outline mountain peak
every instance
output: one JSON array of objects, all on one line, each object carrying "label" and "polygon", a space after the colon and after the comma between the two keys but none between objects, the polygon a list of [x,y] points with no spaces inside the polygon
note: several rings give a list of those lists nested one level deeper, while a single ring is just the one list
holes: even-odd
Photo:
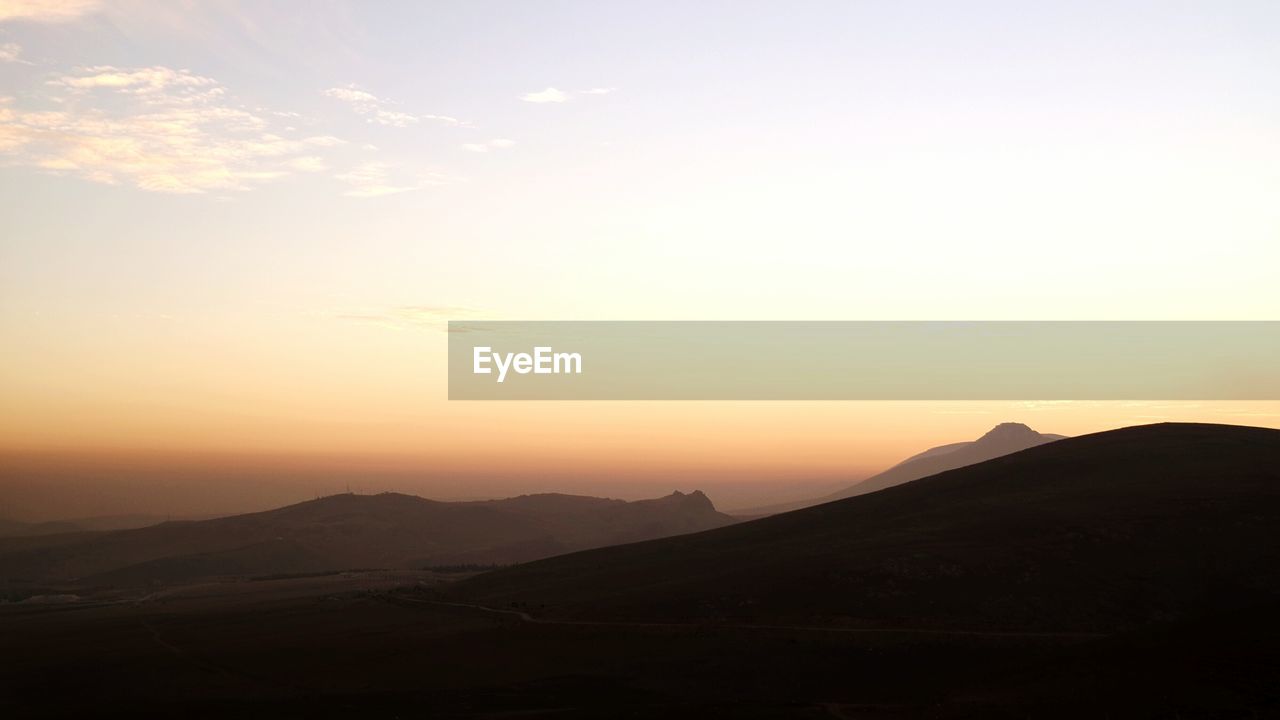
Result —
[{"label": "mountain peak", "polygon": [[716,511],[712,502],[701,490],[695,490],[687,494],[677,490],[671,494],[660,499],[668,503],[703,512],[715,513]]},{"label": "mountain peak", "polygon": [[978,439],[979,443],[988,441],[1003,442],[1025,439],[1038,438],[1040,434],[1023,423],[1011,422],[1005,422],[997,425]]}]

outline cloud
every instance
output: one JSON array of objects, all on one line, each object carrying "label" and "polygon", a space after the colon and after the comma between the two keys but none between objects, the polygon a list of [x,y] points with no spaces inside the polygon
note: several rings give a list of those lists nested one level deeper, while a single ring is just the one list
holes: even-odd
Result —
[{"label": "cloud", "polygon": [[514,141],[503,138],[498,138],[480,143],[470,143],[462,145],[462,148],[471,152],[484,153],[488,152],[492,150],[509,148],[515,145]]},{"label": "cloud", "polygon": [[21,46],[15,43],[2,43],[0,46],[0,62],[9,62],[29,65],[33,64],[20,57],[22,50]]},{"label": "cloud", "polygon": [[323,94],[330,97],[354,104],[367,104],[376,105],[380,102],[377,97],[367,92],[351,87],[343,88],[331,88],[324,91]]},{"label": "cloud", "polygon": [[0,154],[19,147],[26,142],[25,138],[19,130],[9,125],[17,116],[15,111],[10,108],[14,98],[7,96],[0,96]]},{"label": "cloud", "polygon": [[317,144],[287,137],[287,130],[273,126],[270,113],[258,114],[228,100],[226,89],[213,79],[168,67],[124,68],[101,66],[81,69],[48,81],[44,109],[18,109],[11,98],[0,104],[0,151],[8,162],[107,184],[128,184],[150,192],[193,193],[240,191],[296,172],[315,172],[324,162],[315,155]]},{"label": "cloud", "polygon": [[403,112],[382,110],[378,109],[369,117],[372,121],[383,125],[397,127],[407,127],[420,121],[417,117]]},{"label": "cloud", "polygon": [[[203,87],[216,94],[223,92],[215,80],[192,73],[188,70],[157,66],[137,68],[119,68],[112,66],[90,66],[77,68],[71,72],[54,78],[46,82],[50,86],[79,91],[89,91],[98,89],[117,90],[135,95],[160,92],[170,89],[179,90]],[[189,96],[191,91],[185,90]]]},{"label": "cloud", "polygon": [[351,186],[344,194],[349,197],[370,198],[402,193],[430,186],[446,184],[443,176],[433,173],[425,173],[409,177],[397,168],[385,162],[368,162],[357,166],[349,171],[335,175],[336,179]]},{"label": "cloud", "polygon": [[0,21],[15,20],[23,20],[39,22],[63,22],[73,20],[83,15],[96,11],[101,5],[100,0],[0,0]]},{"label": "cloud", "polygon": [[553,87],[549,87],[541,91],[526,93],[519,98],[526,102],[537,103],[541,104],[548,103],[561,103],[565,102],[570,98],[569,94]]},{"label": "cloud", "polygon": [[422,121],[432,121],[454,126],[466,125],[462,121],[450,116],[431,114],[415,115],[388,108],[393,102],[378,97],[353,85],[342,87],[333,87],[322,92],[326,96],[350,104],[356,113],[365,117],[367,122],[396,127],[407,127]]},{"label": "cloud", "polygon": [[59,85],[75,90],[111,89],[137,95],[160,94],[172,89],[209,88],[206,92],[210,95],[221,95],[224,91],[213,79],[192,74],[188,71],[159,66],[127,70],[108,66],[98,66],[81,69],[78,75],[65,75],[50,81],[50,85]]},{"label": "cloud", "polygon": [[430,114],[416,116],[420,119],[424,120],[437,121],[446,124],[456,126],[467,126],[470,124],[450,116]]}]

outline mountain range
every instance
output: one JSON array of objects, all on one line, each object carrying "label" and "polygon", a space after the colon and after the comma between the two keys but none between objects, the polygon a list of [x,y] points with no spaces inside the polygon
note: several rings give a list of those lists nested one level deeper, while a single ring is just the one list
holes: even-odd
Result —
[{"label": "mountain range", "polygon": [[485,565],[518,563],[571,551],[703,530],[730,524],[734,519],[718,512],[704,494],[698,491],[649,500],[631,501],[556,494],[527,495],[508,499],[467,502],[439,502],[397,493],[370,495],[339,494],[263,512],[198,521],[173,521],[136,529],[0,539],[0,580],[34,582],[79,581],[102,584],[133,584],[181,581],[212,576],[315,572],[359,568],[417,568],[436,565]]}]

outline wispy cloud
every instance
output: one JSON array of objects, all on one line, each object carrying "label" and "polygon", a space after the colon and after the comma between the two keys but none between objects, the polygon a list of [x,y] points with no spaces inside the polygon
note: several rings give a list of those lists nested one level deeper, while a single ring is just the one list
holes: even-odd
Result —
[{"label": "wispy cloud", "polygon": [[131,69],[121,69],[110,66],[98,66],[80,69],[79,74],[65,75],[50,81],[50,85],[60,85],[67,88],[84,90],[100,88],[117,90],[136,95],[159,94],[176,89],[199,88],[210,88],[206,92],[210,95],[220,95],[225,91],[211,78],[196,75],[188,71],[159,66]]},{"label": "wispy cloud", "polygon": [[73,20],[81,16],[98,10],[101,6],[100,0],[0,0],[0,21],[13,20],[24,20],[38,22],[63,22]]},{"label": "wispy cloud", "polygon": [[561,103],[565,102],[570,98],[569,94],[553,87],[549,87],[541,91],[527,93],[522,95],[520,99],[526,102],[542,104],[547,103]]},{"label": "wispy cloud", "polygon": [[479,143],[470,143],[462,145],[463,149],[473,152],[481,153],[485,153],[491,150],[497,150],[509,148],[515,145],[514,141],[503,138],[497,138]]},{"label": "wispy cloud", "polygon": [[302,171],[313,171],[323,162],[315,157],[317,143],[288,138],[286,130],[273,126],[272,121],[231,101],[225,88],[213,79],[169,67],[123,68],[103,66],[80,69],[48,81],[43,109],[19,109],[11,98],[0,106],[0,149],[11,162],[107,184],[130,184],[148,191],[175,193],[246,190],[259,183]]},{"label": "wispy cloud", "polygon": [[0,96],[0,153],[8,152],[22,146],[26,141],[25,135],[10,123],[17,117],[17,113],[11,108],[14,98],[7,96]]},{"label": "wispy cloud", "polygon": [[407,127],[422,121],[432,121],[454,126],[466,125],[457,118],[434,114],[410,114],[393,108],[396,104],[352,85],[343,87],[334,87],[323,91],[324,95],[349,104],[357,114],[364,116],[368,122],[395,127]]},{"label": "wispy cloud", "polygon": [[330,97],[354,104],[365,104],[376,105],[381,102],[378,98],[370,93],[358,89],[354,87],[336,87],[325,90],[323,94]]},{"label": "wispy cloud", "polygon": [[415,175],[406,174],[400,169],[388,163],[382,162],[366,162],[348,171],[334,176],[338,180],[351,186],[344,194],[350,197],[369,198],[402,193],[426,187],[445,184],[447,179],[438,173],[419,173]]},{"label": "wispy cloud", "polygon": [[7,62],[31,65],[31,63],[21,58],[22,50],[21,46],[15,43],[2,43],[0,46],[0,62]]},{"label": "wispy cloud", "polygon": [[575,93],[560,90],[554,87],[548,87],[541,91],[525,93],[519,98],[526,102],[541,104],[566,102],[576,95],[605,95],[615,92],[617,88],[609,87],[597,87],[579,91]]}]

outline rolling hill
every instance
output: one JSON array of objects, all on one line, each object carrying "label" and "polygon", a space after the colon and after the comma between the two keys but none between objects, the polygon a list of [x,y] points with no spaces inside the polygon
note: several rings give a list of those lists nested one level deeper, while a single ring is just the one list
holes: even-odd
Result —
[{"label": "rolling hill", "polygon": [[869,494],[697,534],[572,554],[484,574],[443,591],[448,599],[494,607],[516,606],[550,618],[699,622],[703,621],[834,626],[1071,632],[1103,632],[1274,602],[1280,592],[1280,430],[1197,424],[1162,424],[1121,429],[1054,442]]},{"label": "rolling hill", "polygon": [[68,582],[127,584],[180,581],[209,576],[314,572],[358,568],[414,568],[432,565],[518,563],[575,550],[691,532],[730,524],[732,519],[718,512],[704,493],[696,492],[633,502],[599,498],[549,494],[476,502],[438,502],[403,494],[335,495],[269,511],[200,521],[169,522],[132,530],[0,539],[0,580],[32,582]]}]

